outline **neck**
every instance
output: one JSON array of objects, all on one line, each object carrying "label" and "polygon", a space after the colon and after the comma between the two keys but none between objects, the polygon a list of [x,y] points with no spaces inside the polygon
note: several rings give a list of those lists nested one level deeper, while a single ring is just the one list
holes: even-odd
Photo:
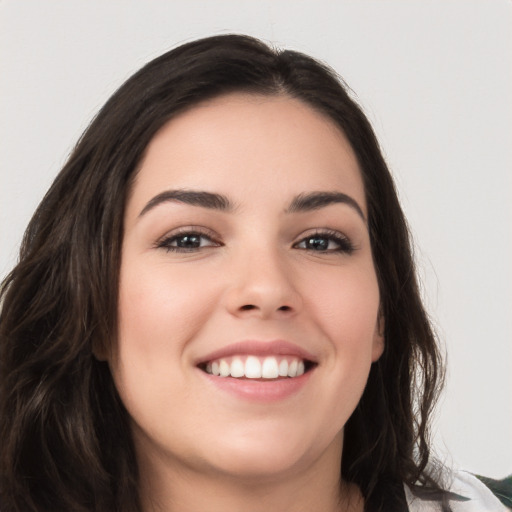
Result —
[{"label": "neck", "polygon": [[210,512],[238,512],[242,509],[246,512],[309,512],[313,510],[322,510],[322,512],[361,512],[364,507],[364,501],[357,486],[342,481],[340,471],[341,450],[327,450],[319,459],[302,471],[291,470],[285,474],[265,476],[243,476],[223,473],[218,471],[201,471],[173,460],[149,456],[148,452],[139,457],[140,484],[141,499],[144,512],[194,512],[206,510]]}]

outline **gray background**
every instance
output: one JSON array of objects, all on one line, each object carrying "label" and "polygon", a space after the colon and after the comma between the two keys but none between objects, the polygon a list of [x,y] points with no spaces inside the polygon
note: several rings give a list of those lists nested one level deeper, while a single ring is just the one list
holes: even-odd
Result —
[{"label": "gray background", "polygon": [[448,384],[435,425],[437,450],[443,459],[456,466],[498,478],[512,471],[512,206],[511,137],[512,109],[512,3],[508,0],[364,0],[342,1],[313,0],[209,1],[0,0],[0,277],[14,264],[19,241],[31,214],[89,120],[120,83],[151,58],[182,42],[216,33],[243,32],[313,55],[331,64],[353,88],[375,128],[396,181],[415,238],[426,303],[449,355]]}]

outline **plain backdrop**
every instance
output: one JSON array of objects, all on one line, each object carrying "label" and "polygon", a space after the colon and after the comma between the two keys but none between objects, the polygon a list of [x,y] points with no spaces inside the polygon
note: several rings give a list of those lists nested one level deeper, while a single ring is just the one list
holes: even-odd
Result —
[{"label": "plain backdrop", "polygon": [[250,1],[226,0],[150,1],[106,0],[1,0],[0,9],[0,276],[4,276],[16,261],[16,252],[24,229],[41,198],[94,113],[126,78],[149,60],[180,43],[216,33],[240,32],[254,35],[281,46],[309,53],[333,66],[351,86],[373,124],[398,185],[400,196],[416,241],[416,251],[427,306],[448,353],[448,381],[435,424],[437,450],[444,459],[458,467],[499,478],[512,471],[512,95],[512,2],[508,0],[338,0],[268,0]]}]

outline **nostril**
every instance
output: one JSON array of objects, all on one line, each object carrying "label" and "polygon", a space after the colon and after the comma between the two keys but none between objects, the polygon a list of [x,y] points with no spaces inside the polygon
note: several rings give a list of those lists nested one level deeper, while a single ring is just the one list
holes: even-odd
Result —
[{"label": "nostril", "polygon": [[[263,309],[253,304],[245,304],[239,308],[239,311],[250,311]],[[276,311],[288,312],[292,311],[293,308],[289,306],[285,305],[278,307]]]},{"label": "nostril", "polygon": [[240,308],[241,310],[246,311],[256,309],[256,306],[249,304],[247,305],[245,305]]}]

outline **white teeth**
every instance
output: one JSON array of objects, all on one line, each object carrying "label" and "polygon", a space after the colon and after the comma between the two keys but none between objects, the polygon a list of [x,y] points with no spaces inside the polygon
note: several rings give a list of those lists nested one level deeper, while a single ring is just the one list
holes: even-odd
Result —
[{"label": "white teeth", "polygon": [[239,358],[234,358],[231,364],[231,369],[230,373],[232,377],[243,377],[245,374],[245,367],[243,361]]},{"label": "white teeth", "polygon": [[298,364],[297,360],[293,359],[289,365],[288,370],[288,376],[291,377],[296,377],[297,375],[297,370]]},{"label": "white teeth", "polygon": [[268,357],[264,359],[262,370],[262,377],[268,379],[273,379],[279,377],[279,369],[277,361],[275,357]]},{"label": "white teeth", "polygon": [[285,359],[283,359],[279,364],[279,368],[278,370],[279,376],[283,377],[287,377],[288,375],[288,361]]},{"label": "white teeth", "polygon": [[232,358],[223,358],[213,361],[208,362],[205,367],[206,372],[215,376],[254,379],[276,379],[279,377],[297,377],[305,374],[305,364],[302,359],[279,356],[269,356],[265,357],[247,356],[244,363],[244,356],[236,356]]},{"label": "white teeth", "polygon": [[246,361],[245,366],[245,376],[248,378],[261,378],[262,372],[261,364],[258,358],[253,356],[249,356]]},{"label": "white teeth", "polygon": [[220,376],[222,377],[226,377],[230,375],[230,365],[223,359],[221,359],[219,365]]}]

